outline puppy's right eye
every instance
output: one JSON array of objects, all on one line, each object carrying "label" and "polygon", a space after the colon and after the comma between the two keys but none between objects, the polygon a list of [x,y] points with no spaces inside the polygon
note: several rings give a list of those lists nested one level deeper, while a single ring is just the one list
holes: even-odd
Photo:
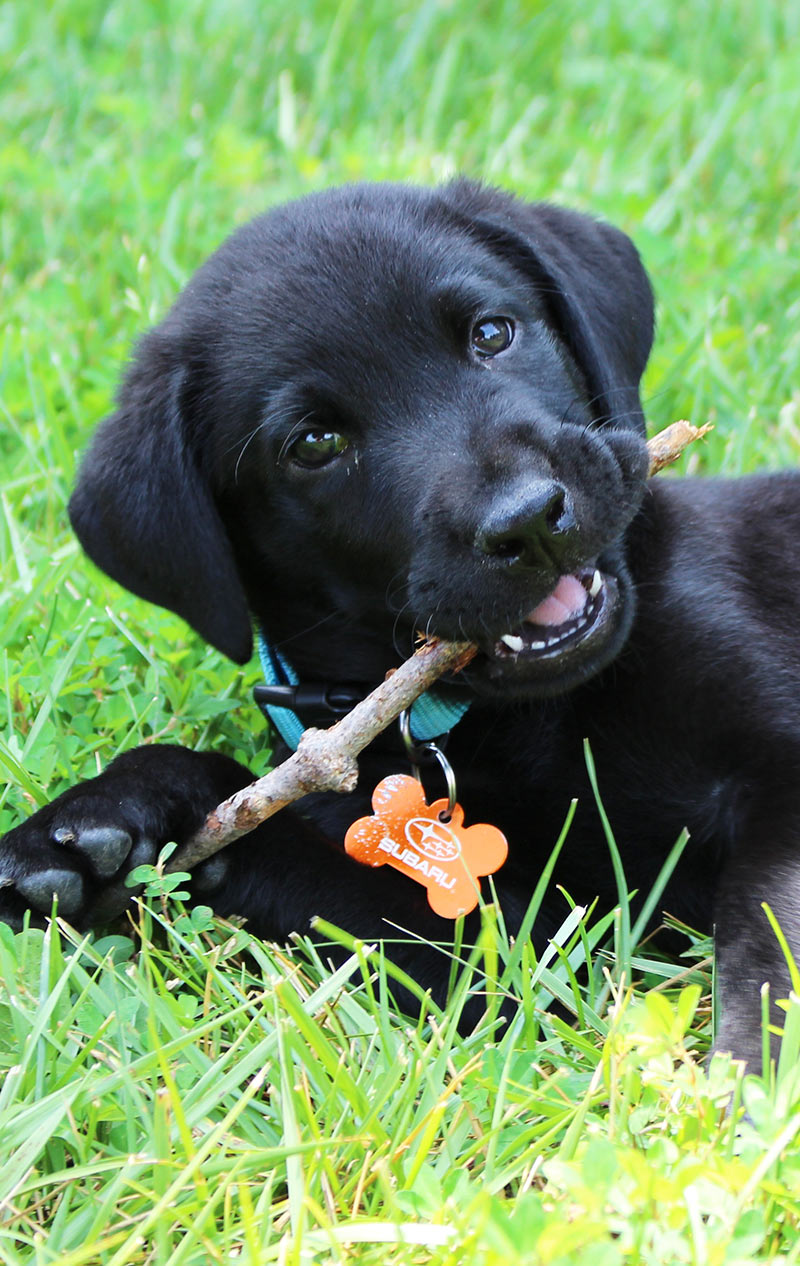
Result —
[{"label": "puppy's right eye", "polygon": [[308,430],[292,440],[282,454],[283,459],[305,468],[315,469],[327,465],[349,448],[349,441],[339,433],[320,430]]}]

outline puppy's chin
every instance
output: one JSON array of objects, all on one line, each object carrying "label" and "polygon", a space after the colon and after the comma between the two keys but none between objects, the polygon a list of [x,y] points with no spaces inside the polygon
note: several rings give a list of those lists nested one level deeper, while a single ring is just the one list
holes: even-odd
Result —
[{"label": "puppy's chin", "polygon": [[464,672],[463,681],[479,696],[489,698],[548,698],[566,693],[595,676],[610,664],[622,650],[631,630],[635,609],[635,591],[626,568],[622,566],[606,569],[601,562],[600,566],[560,578],[552,593],[515,627],[491,639],[479,638],[480,653]]}]

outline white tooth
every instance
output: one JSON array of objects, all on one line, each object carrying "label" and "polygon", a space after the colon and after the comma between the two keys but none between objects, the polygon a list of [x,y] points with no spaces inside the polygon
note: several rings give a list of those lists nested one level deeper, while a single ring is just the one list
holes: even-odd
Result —
[{"label": "white tooth", "polygon": [[595,597],[601,590],[603,582],[599,570],[595,569],[589,591],[590,597]]},{"label": "white tooth", "polygon": [[500,640],[513,652],[518,653],[523,650],[524,644],[523,638],[512,634],[502,635]]},{"label": "white tooth", "polygon": [[548,644],[548,641],[537,641],[529,643],[529,649],[536,650],[545,649]]}]

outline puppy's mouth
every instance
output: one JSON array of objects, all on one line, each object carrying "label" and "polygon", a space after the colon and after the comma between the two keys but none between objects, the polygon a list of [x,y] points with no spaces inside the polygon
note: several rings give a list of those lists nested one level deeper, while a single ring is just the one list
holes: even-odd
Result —
[{"label": "puppy's mouth", "polygon": [[491,691],[507,687],[536,695],[560,693],[599,671],[617,653],[623,636],[621,625],[627,623],[618,578],[592,566],[574,573],[561,575],[551,593],[528,613],[520,623],[495,640],[481,642],[481,655],[474,667]]},{"label": "puppy's mouth", "polygon": [[608,583],[597,568],[577,574],[562,575],[551,594],[535,607],[514,630],[504,634],[494,644],[490,653],[492,657],[501,660],[558,655],[569,646],[588,637],[597,624],[606,602]]}]

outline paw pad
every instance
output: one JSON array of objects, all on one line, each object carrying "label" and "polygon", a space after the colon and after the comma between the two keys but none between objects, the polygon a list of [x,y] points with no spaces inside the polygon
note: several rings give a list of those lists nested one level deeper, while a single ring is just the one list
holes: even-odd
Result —
[{"label": "paw pad", "polygon": [[97,875],[103,878],[109,877],[117,872],[131,850],[132,840],[130,834],[121,828],[109,827],[89,827],[75,832],[63,827],[52,834],[56,842],[70,846],[85,855]]},{"label": "paw pad", "polygon": [[49,868],[17,879],[16,888],[21,895],[34,906],[46,913],[50,912],[54,895],[58,900],[58,913],[69,919],[80,911],[83,900],[83,880],[76,872],[53,868]]}]

